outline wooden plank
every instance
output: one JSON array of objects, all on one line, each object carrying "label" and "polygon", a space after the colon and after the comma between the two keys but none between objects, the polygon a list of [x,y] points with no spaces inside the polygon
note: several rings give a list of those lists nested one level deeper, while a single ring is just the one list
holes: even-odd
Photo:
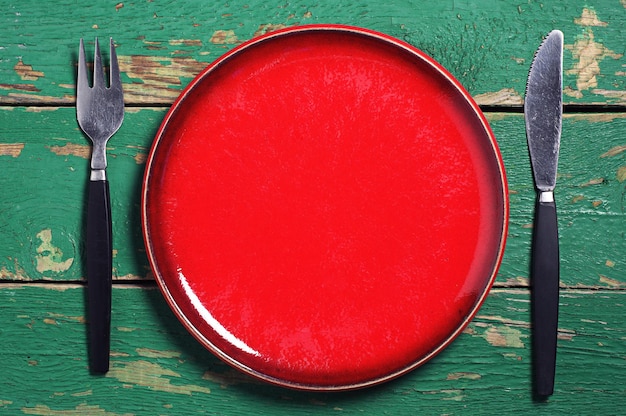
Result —
[{"label": "wooden plank", "polygon": [[[626,403],[626,325],[623,318],[626,304],[626,221],[626,70],[626,5],[623,0],[585,0],[536,2],[447,0],[425,4],[411,0],[376,2],[295,1],[285,2],[261,1],[97,2],[58,0],[53,5],[35,0],[5,3],[0,20],[0,270],[0,412],[10,414],[261,414],[273,415],[344,414],[505,414],[515,411],[534,414],[621,414]],[[486,110],[489,119],[500,146],[508,174],[511,203],[508,243],[496,285],[476,318],[454,343],[428,364],[399,379],[374,388],[342,394],[314,394],[291,391],[257,382],[225,365],[198,344],[174,317],[151,278],[141,235],[139,212],[142,175],[149,146],[167,108],[188,82],[217,57],[250,38],[275,29],[311,23],[338,23],[371,28],[407,41],[431,55],[452,72]],[[557,194],[562,260],[562,282],[556,393],[545,403],[534,402],[531,393],[528,269],[534,193],[520,108],[529,64],[542,36],[555,27],[565,31],[565,101],[569,111],[591,111],[565,115]],[[94,36],[116,39],[127,103],[125,124],[109,145],[115,241],[112,349],[112,369],[105,377],[90,375],[87,368],[83,236],[89,145],[75,123],[74,94],[78,39],[85,36],[90,53]]]},{"label": "wooden plank", "polygon": [[[626,150],[623,130],[626,131],[626,115],[621,114],[565,114],[555,196],[557,204],[561,252],[561,283],[568,286],[591,286],[623,288],[626,281],[626,264],[623,253],[626,253],[626,181],[624,177],[626,162]],[[509,185],[510,207],[509,236],[498,282],[509,282],[514,285],[527,283],[529,255],[535,195],[526,146],[522,114],[489,113],[488,117],[499,144],[505,163]]]},{"label": "wooden plank", "polygon": [[[88,168],[89,143],[76,126],[74,108],[0,107],[0,187],[5,197],[0,199],[0,207],[4,220],[1,227],[4,238],[0,240],[0,278],[6,280],[81,280],[84,274],[82,241]],[[623,255],[626,251],[625,222],[626,117],[622,114],[566,115],[557,192],[562,251],[562,283],[568,286],[609,287],[623,288],[626,284],[626,262]],[[115,257],[114,264],[116,280],[133,280],[150,278],[141,234],[140,207],[141,184],[146,155],[166,109],[155,108],[128,108],[125,122],[120,131],[109,143],[109,175],[111,183]],[[500,146],[507,171],[510,190],[511,208],[508,242],[498,281],[499,285],[526,286],[534,200],[535,196],[525,142],[522,114],[488,113],[489,119]]]},{"label": "wooden plank", "polygon": [[530,388],[529,298],[526,290],[501,289],[492,291],[480,312],[465,332],[442,353],[423,367],[394,381],[377,387],[344,394],[316,394],[296,392],[255,381],[223,364],[196,342],[172,315],[157,289],[124,285],[115,287],[113,300],[112,369],[105,377],[91,376],[87,370],[84,288],[78,285],[1,284],[0,288],[2,377],[0,381],[0,410],[10,414],[156,414],[317,414],[378,414],[411,415],[418,411],[424,414],[457,414],[469,411],[484,414],[506,414],[511,411],[586,414],[620,414],[626,404],[626,328],[623,317],[626,312],[626,292],[566,290],[561,294],[556,391],[547,403],[534,403]]},{"label": "wooden plank", "polygon": [[[83,240],[90,148],[89,140],[78,129],[73,108],[10,108],[0,109],[0,160],[3,172],[0,188],[6,197],[0,203],[0,209],[4,217],[2,226],[4,238],[0,248],[2,255],[0,270],[2,278],[21,280],[39,280],[43,279],[78,280],[84,275]],[[155,131],[164,113],[164,109],[127,109],[126,120],[121,130],[108,144],[108,175],[111,183],[112,213],[115,230],[114,241],[114,268],[118,279],[144,278],[148,268],[143,247],[139,214],[141,183],[146,155]]]},{"label": "wooden plank", "polygon": [[356,25],[383,32],[408,42],[428,53],[449,69],[481,104],[507,107],[521,105],[529,65],[542,36],[556,27],[565,32],[565,71],[566,102],[571,103],[600,104],[623,106],[626,102],[624,45],[626,41],[626,9],[621,2],[610,0],[590,0],[534,2],[503,1],[447,0],[423,4],[410,0],[395,0],[384,2],[344,2],[339,4],[333,0],[278,2],[257,1],[207,2],[200,1],[168,2],[100,2],[57,0],[54,7],[38,0],[25,0],[8,5],[0,18],[0,104],[73,103],[78,39],[113,36],[117,43],[127,102],[137,104],[170,104],[185,85],[207,65],[229,49],[259,34],[287,26],[324,23]]}]

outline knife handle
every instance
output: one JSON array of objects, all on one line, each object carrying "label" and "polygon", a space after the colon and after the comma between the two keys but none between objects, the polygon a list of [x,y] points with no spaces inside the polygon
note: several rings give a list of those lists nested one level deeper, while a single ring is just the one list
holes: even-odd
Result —
[{"label": "knife handle", "polygon": [[88,332],[90,369],[94,373],[106,373],[109,368],[110,339],[112,277],[112,231],[109,187],[108,180],[93,180],[89,181],[87,216],[87,238],[86,242],[87,264],[88,319],[89,325]]},{"label": "knife handle", "polygon": [[559,249],[556,206],[551,193],[542,192],[538,196],[536,206],[533,233],[531,260],[531,299],[534,388],[537,395],[543,397],[553,394],[555,374],[558,319],[559,291]]}]

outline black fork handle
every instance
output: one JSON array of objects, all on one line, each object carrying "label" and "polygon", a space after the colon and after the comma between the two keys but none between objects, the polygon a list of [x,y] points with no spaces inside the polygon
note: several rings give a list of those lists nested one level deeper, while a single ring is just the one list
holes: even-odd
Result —
[{"label": "black fork handle", "polygon": [[109,185],[107,180],[93,180],[89,182],[87,216],[87,238],[86,242],[87,262],[88,320],[89,359],[91,372],[96,373],[106,373],[109,368],[112,279],[112,230]]}]

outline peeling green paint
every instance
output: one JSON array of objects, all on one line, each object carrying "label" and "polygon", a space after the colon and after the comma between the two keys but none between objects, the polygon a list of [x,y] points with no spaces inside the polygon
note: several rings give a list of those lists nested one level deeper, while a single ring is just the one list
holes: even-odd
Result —
[{"label": "peeling green paint", "polygon": [[97,405],[89,405],[84,403],[79,405],[72,409],[66,410],[60,410],[54,409],[46,405],[37,405],[33,407],[23,407],[21,410],[24,414],[29,415],[54,416],[82,416],[86,415],[95,416],[133,416],[133,413],[119,413],[109,412]]},{"label": "peeling green paint", "polygon": [[500,326],[490,325],[484,333],[483,336],[488,343],[494,346],[503,347],[520,348],[524,348],[525,346],[521,339],[522,335],[521,330],[507,326]]},{"label": "peeling green paint", "polygon": [[67,271],[72,265],[74,261],[74,257],[66,258],[62,250],[56,246],[52,244],[52,231],[49,229],[45,229],[38,233],[36,237],[40,240],[41,244],[36,249],[37,254],[35,259],[37,271],[41,273],[50,272],[59,273]]},{"label": "peeling green paint", "polygon": [[151,390],[178,394],[190,395],[194,393],[203,393],[208,394],[212,391],[207,387],[198,385],[186,384],[176,384],[172,381],[181,377],[181,374],[166,368],[156,363],[143,360],[126,362],[112,361],[112,366],[106,376],[117,380],[122,383],[150,388]]}]

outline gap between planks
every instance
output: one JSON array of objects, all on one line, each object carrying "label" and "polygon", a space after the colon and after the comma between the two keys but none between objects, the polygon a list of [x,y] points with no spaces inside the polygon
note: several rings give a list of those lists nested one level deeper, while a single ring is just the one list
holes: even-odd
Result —
[{"label": "gap between planks", "polygon": [[[18,289],[28,287],[35,287],[44,288],[52,290],[63,290],[83,288],[87,285],[87,281],[67,281],[63,282],[48,280],[42,280],[38,281],[0,281],[0,290],[5,289]],[[607,293],[626,292],[626,287],[616,287],[612,288],[604,286],[592,286],[584,285],[568,286],[562,285],[560,288],[561,293],[568,292],[583,294],[598,293]],[[155,280],[123,280],[121,281],[113,281],[113,285],[114,289],[159,289]],[[530,290],[530,286],[520,285],[512,285],[504,283],[495,283],[491,288],[490,293],[506,293],[504,292],[526,293]]]}]

